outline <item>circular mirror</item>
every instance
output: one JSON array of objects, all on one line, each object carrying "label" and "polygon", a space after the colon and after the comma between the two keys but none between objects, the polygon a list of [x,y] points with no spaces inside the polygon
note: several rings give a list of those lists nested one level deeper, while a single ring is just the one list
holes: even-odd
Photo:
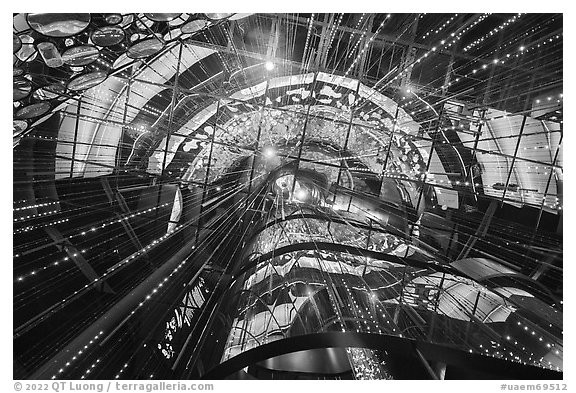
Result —
[{"label": "circular mirror", "polygon": [[212,20],[219,20],[227,18],[235,14],[233,13],[205,13],[206,17],[207,17]]},{"label": "circular mirror", "polygon": [[83,31],[89,24],[91,20],[90,14],[86,13],[32,13],[27,15],[27,21],[31,28],[41,34],[51,37],[67,37],[75,35]]},{"label": "circular mirror", "polygon": [[119,23],[123,20],[123,18],[121,14],[114,13],[112,14],[106,14],[104,20],[105,18],[105,22],[111,25],[115,25]]},{"label": "circular mirror", "polygon": [[81,66],[89,64],[95,61],[99,58],[100,52],[95,46],[87,45],[73,47],[67,50],[62,54],[62,58],[65,64],[73,66]]},{"label": "circular mirror", "polygon": [[18,101],[28,96],[32,89],[32,85],[27,79],[18,77],[13,79],[13,101]]},{"label": "circular mirror", "polygon": [[32,95],[34,99],[45,101],[43,100],[49,100],[60,97],[65,94],[66,90],[65,86],[58,84],[51,84],[35,90]]},{"label": "circular mirror", "polygon": [[93,73],[83,74],[78,76],[72,79],[68,84],[68,89],[76,91],[88,89],[101,83],[107,78],[107,74],[104,72],[91,72]]},{"label": "circular mirror", "polygon": [[133,59],[141,59],[155,54],[162,50],[164,46],[162,42],[155,38],[151,38],[140,41],[136,43],[129,48],[127,52],[127,56]]},{"label": "circular mirror", "polygon": [[19,37],[15,34],[13,34],[13,53],[15,53],[19,51],[22,46],[22,42]]},{"label": "circular mirror", "polygon": [[181,13],[145,13],[144,15],[151,20],[158,22],[167,22],[175,19],[181,15]]},{"label": "circular mirror", "polygon": [[47,102],[40,102],[33,104],[29,105],[22,108],[17,111],[15,117],[22,119],[29,119],[37,117],[42,115],[46,113],[50,110],[50,104]]},{"label": "circular mirror", "polygon": [[92,32],[91,37],[93,43],[98,46],[107,47],[112,46],[118,44],[123,41],[125,37],[125,33],[123,29],[119,27],[115,26],[106,26],[96,30]]},{"label": "circular mirror", "polygon": [[182,33],[187,34],[198,32],[208,26],[208,22],[206,20],[202,19],[198,19],[187,23],[181,27],[181,29]]},{"label": "circular mirror", "polygon": [[14,137],[18,136],[21,132],[25,131],[28,126],[28,124],[26,121],[22,120],[13,120],[13,137]]}]

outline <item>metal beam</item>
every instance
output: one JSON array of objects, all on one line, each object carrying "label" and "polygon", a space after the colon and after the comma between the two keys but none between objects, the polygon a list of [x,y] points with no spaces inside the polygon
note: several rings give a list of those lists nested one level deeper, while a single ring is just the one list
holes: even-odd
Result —
[{"label": "metal beam", "polygon": [[[412,46],[421,49],[432,50],[433,45],[417,43],[412,40],[402,38],[389,34],[378,34],[373,41],[373,45],[378,44],[382,46],[398,45],[401,46]],[[309,19],[291,14],[280,14],[287,20],[299,25],[306,26],[309,24]],[[532,74],[546,76],[545,72],[532,69],[527,69],[499,63],[498,66],[505,69],[516,70]],[[461,59],[475,61],[484,64],[493,64],[491,59],[480,59],[477,57],[457,52],[454,56]],[[345,26],[339,26],[337,29],[342,32],[358,34],[364,32],[363,30]],[[561,29],[553,32],[547,35],[536,42],[544,41],[553,36],[561,33]],[[327,26],[326,22],[315,19],[312,24],[320,27]],[[447,55],[451,55],[452,51],[449,49],[437,49],[435,53],[441,53]],[[265,17],[276,17],[278,14],[258,14],[258,16]],[[477,16],[482,14],[474,14],[469,20]],[[460,29],[466,26],[462,25]]]},{"label": "metal beam", "polygon": [[113,212],[117,217],[121,218],[120,221],[136,250],[142,250],[147,258],[147,252],[142,244],[139,239],[131,225],[128,221],[122,218],[128,217],[131,213],[130,210],[121,194],[118,192],[114,193],[111,188],[107,178],[102,176],[100,179],[103,186],[104,191],[107,196],[109,200],[111,205],[113,205],[115,200],[117,201],[120,208],[126,215],[126,217],[117,212]]},{"label": "metal beam", "polygon": [[119,301],[86,329],[75,337],[68,345],[40,367],[30,377],[30,379],[49,379],[54,375],[58,375],[58,371],[65,363],[69,361],[71,354],[76,353],[84,348],[86,342],[92,340],[95,335],[99,335],[103,332],[108,335],[129,315],[131,310],[135,309],[141,301],[150,291],[153,288],[177,266],[189,258],[193,251],[195,243],[193,240],[185,244],[181,249],[149,276],[145,280]]},{"label": "metal beam", "polygon": [[478,239],[485,236],[486,234],[497,207],[498,203],[497,199],[493,199],[490,204],[487,211],[484,216],[481,222],[474,235],[470,237],[458,256],[455,260],[460,260],[466,258],[469,252],[473,247]]},{"label": "metal beam", "polygon": [[[44,230],[54,242],[56,242],[55,246],[61,251],[65,251],[69,257],[86,277],[91,283],[101,278],[92,267],[88,261],[82,256],[80,251],[67,239],[63,237],[59,230],[52,226],[50,227],[45,227]],[[112,289],[106,282],[102,282],[95,287],[99,290],[108,293],[116,293]]]}]

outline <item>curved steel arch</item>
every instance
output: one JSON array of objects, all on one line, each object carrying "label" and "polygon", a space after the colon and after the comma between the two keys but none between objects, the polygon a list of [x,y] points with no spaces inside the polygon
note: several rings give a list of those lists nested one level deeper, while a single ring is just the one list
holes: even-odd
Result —
[{"label": "curved steel arch", "polygon": [[465,367],[469,369],[490,374],[494,377],[510,379],[528,379],[557,380],[563,378],[563,373],[536,367],[506,361],[435,344],[388,335],[369,333],[343,332],[324,332],[292,337],[267,343],[244,352],[216,366],[203,375],[200,379],[223,379],[231,374],[257,362],[281,355],[306,350],[323,348],[346,347],[355,347],[386,351],[405,356],[411,353],[416,357],[416,350],[420,351],[427,360],[438,361],[457,367]]}]

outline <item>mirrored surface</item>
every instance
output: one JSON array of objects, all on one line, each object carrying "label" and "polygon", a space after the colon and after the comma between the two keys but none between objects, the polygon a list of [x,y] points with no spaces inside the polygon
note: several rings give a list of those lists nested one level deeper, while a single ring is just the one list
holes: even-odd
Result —
[{"label": "mirrored surface", "polygon": [[112,14],[107,14],[105,17],[105,21],[110,24],[113,25],[117,24],[121,22],[123,18],[121,14],[114,13]]},{"label": "mirrored surface", "polygon": [[17,77],[13,79],[13,101],[17,101],[22,99],[26,97],[31,93],[32,87],[30,81],[24,78]]},{"label": "mirrored surface", "polygon": [[13,137],[16,137],[28,127],[28,123],[26,121],[22,120],[13,120]]},{"label": "mirrored surface", "polygon": [[13,53],[19,52],[17,51],[21,49],[22,43],[19,37],[15,34],[13,34]]},{"label": "mirrored surface", "polygon": [[180,28],[176,28],[171,30],[163,36],[163,40],[166,41],[170,41],[176,39],[182,35],[182,32]]},{"label": "mirrored surface", "polygon": [[37,45],[37,48],[44,62],[48,67],[55,68],[62,66],[64,63],[60,54],[58,50],[55,45],[51,42],[42,42]]},{"label": "mirrored surface", "polygon": [[206,13],[205,15],[210,19],[215,20],[219,20],[227,18],[235,14],[233,13]]},{"label": "mirrored surface", "polygon": [[190,16],[189,14],[185,13],[183,13],[177,18],[168,22],[169,26],[179,26],[186,22]]},{"label": "mirrored surface", "polygon": [[33,92],[33,98],[40,100],[49,100],[60,97],[62,95],[66,92],[65,86],[56,83],[54,84],[48,85],[41,88],[37,89]]},{"label": "mirrored surface", "polygon": [[127,56],[134,59],[139,59],[148,57],[157,53],[163,49],[164,44],[154,37],[150,39],[146,39],[135,44],[128,49]]},{"label": "mirrored surface", "polygon": [[95,45],[105,47],[112,46],[118,44],[123,41],[125,37],[125,33],[123,29],[119,27],[115,26],[105,26],[94,31],[91,36],[91,40]]},{"label": "mirrored surface", "polygon": [[99,50],[95,47],[90,45],[84,45],[80,46],[73,47],[67,50],[62,54],[62,58],[65,63],[72,66],[80,66],[89,64],[97,60],[100,54]]},{"label": "mirrored surface", "polygon": [[16,54],[17,58],[22,61],[31,61],[35,59],[36,55],[36,49],[33,44],[34,40],[31,36],[27,34],[22,34],[20,38],[22,45],[20,49]]},{"label": "mirrored surface", "polygon": [[68,87],[71,90],[75,90],[75,91],[88,89],[101,83],[107,78],[107,74],[104,72],[91,72],[93,73],[83,74],[73,79],[69,82]]},{"label": "mirrored surface", "polygon": [[150,19],[157,22],[165,22],[170,21],[175,19],[181,15],[181,13],[145,13],[145,16]]},{"label": "mirrored surface", "polygon": [[17,111],[15,117],[19,119],[29,119],[37,117],[42,115],[46,113],[50,110],[50,104],[47,102],[40,102],[33,104],[29,105],[22,108]]},{"label": "mirrored surface", "polygon": [[201,30],[208,26],[209,22],[203,19],[198,19],[187,23],[181,27],[181,31],[186,34],[193,33]]},{"label": "mirrored surface", "polygon": [[125,14],[127,15],[123,15],[121,26],[125,28],[129,26],[134,20],[134,15],[132,14]]},{"label": "mirrored surface", "polygon": [[89,24],[91,20],[90,14],[86,13],[33,13],[27,15],[27,20],[31,28],[41,34],[51,37],[67,37],[75,35],[83,31]]}]

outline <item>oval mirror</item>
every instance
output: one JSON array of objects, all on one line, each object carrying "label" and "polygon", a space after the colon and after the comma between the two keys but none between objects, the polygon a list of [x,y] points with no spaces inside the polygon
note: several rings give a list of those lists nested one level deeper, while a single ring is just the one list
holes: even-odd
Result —
[{"label": "oval mirror", "polygon": [[72,79],[68,84],[68,89],[76,91],[88,89],[97,85],[103,82],[107,78],[107,74],[104,72],[91,72],[93,73],[83,74],[78,76]]},{"label": "oval mirror", "polygon": [[167,22],[173,20],[177,18],[182,14],[180,13],[145,13],[144,15],[149,19],[158,22]]},{"label": "oval mirror", "polygon": [[20,76],[24,74],[24,69],[16,67],[14,67],[13,70],[13,77]]},{"label": "oval mirror", "polygon": [[133,59],[141,59],[155,54],[161,51],[164,47],[164,43],[155,38],[151,38],[140,41],[136,43],[129,48],[128,47],[127,56]]},{"label": "oval mirror", "polygon": [[91,37],[92,41],[95,45],[105,47],[112,46],[118,44],[123,41],[125,37],[125,33],[123,29],[119,27],[115,26],[106,26],[98,29],[92,32]]},{"label": "oval mirror", "polygon": [[14,137],[18,136],[21,132],[25,131],[28,126],[28,124],[26,121],[22,120],[13,120],[13,137]]},{"label": "oval mirror", "polygon": [[13,34],[13,53],[15,53],[19,51],[22,46],[22,42],[19,37],[15,34]]},{"label": "oval mirror", "polygon": [[15,116],[20,119],[29,119],[37,117],[42,115],[46,113],[50,110],[50,104],[47,102],[39,102],[26,106],[22,108],[17,111]]},{"label": "oval mirror", "polygon": [[228,19],[231,20],[239,20],[247,17],[251,15],[253,15],[253,13],[235,13]]},{"label": "oval mirror", "polygon": [[111,14],[106,14],[104,20],[105,18],[105,22],[111,25],[115,25],[121,22],[123,18],[121,14],[115,13]]},{"label": "oval mirror", "polygon": [[65,64],[73,66],[81,66],[89,64],[95,61],[99,58],[100,52],[95,46],[87,45],[73,47],[67,50],[62,54],[62,58]]},{"label": "oval mirror", "polygon": [[212,20],[219,20],[227,18],[235,14],[233,13],[205,13],[206,17]]},{"label": "oval mirror", "polygon": [[203,29],[208,26],[208,22],[206,20],[202,19],[198,19],[187,23],[181,27],[181,31],[185,34],[189,34],[197,32]]},{"label": "oval mirror", "polygon": [[63,85],[59,84],[51,84],[35,90],[32,96],[35,99],[43,101],[52,99],[60,97],[65,93],[66,89]]},{"label": "oval mirror", "polygon": [[86,13],[31,13],[27,15],[27,21],[31,28],[41,34],[51,37],[69,37],[78,34],[88,27],[91,20],[90,14]]},{"label": "oval mirror", "polygon": [[22,78],[18,77],[13,79],[13,101],[18,101],[28,96],[32,90],[32,86],[29,80]]}]

